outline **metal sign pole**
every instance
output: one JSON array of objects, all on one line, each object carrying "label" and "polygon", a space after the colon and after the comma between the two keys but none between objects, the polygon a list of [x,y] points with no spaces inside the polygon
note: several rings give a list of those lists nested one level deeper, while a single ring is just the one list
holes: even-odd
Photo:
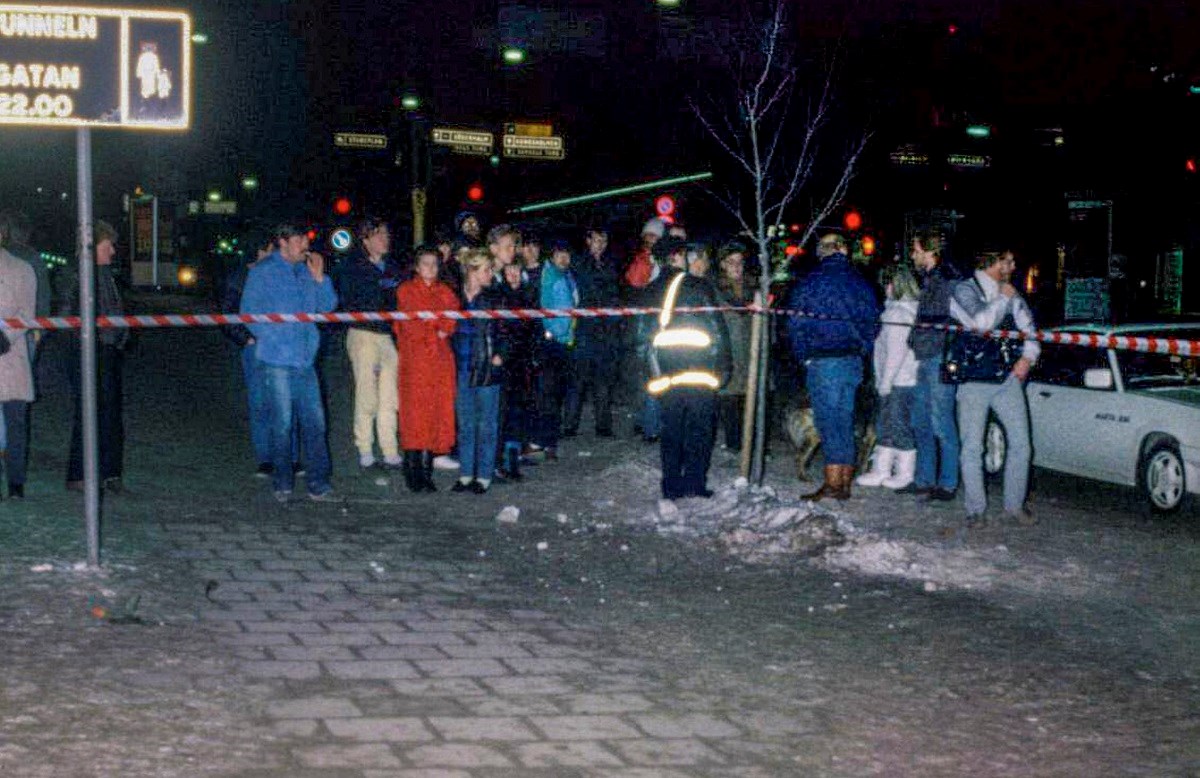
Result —
[{"label": "metal sign pole", "polygon": [[151,203],[151,241],[152,247],[151,251],[152,265],[152,282],[153,288],[157,291],[159,287],[159,207],[158,196],[153,196]]},{"label": "metal sign pole", "polygon": [[90,128],[82,126],[77,128],[77,167],[79,254],[79,301],[81,358],[80,389],[86,530],[87,536],[88,566],[99,567],[100,550],[99,533],[99,512],[98,446],[96,379],[96,350],[94,260],[92,201],[92,165]]}]

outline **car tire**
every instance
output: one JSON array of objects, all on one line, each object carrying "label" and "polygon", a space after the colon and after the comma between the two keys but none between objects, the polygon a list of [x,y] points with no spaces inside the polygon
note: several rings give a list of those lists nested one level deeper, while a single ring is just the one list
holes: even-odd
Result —
[{"label": "car tire", "polygon": [[1139,466],[1139,481],[1144,495],[1152,511],[1161,514],[1171,514],[1179,510],[1185,502],[1187,495],[1184,464],[1178,448],[1174,444],[1164,442],[1151,447],[1142,460]]},{"label": "car tire", "polygon": [[985,477],[993,478],[1001,475],[1004,469],[1007,455],[1007,438],[1003,425],[990,413],[985,428],[983,465]]}]

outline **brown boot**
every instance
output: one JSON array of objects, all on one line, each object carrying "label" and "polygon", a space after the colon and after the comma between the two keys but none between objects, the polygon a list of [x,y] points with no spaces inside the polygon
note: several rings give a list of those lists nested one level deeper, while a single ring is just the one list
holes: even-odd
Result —
[{"label": "brown boot", "polygon": [[824,468],[824,481],[820,487],[815,491],[808,494],[802,495],[802,499],[818,501],[826,497],[835,497],[839,489],[840,468],[843,466],[835,465],[826,465]]},{"label": "brown boot", "polygon": [[837,465],[838,473],[838,483],[836,484],[837,490],[831,495],[834,499],[841,500],[846,500],[851,498],[851,486],[853,482],[855,467],[854,465]]}]

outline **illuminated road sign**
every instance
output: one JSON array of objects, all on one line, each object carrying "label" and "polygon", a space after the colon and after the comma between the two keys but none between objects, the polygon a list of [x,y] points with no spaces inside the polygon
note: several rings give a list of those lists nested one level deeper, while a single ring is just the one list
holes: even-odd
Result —
[{"label": "illuminated road sign", "polygon": [[349,249],[352,243],[352,237],[350,231],[344,228],[339,228],[332,233],[330,237],[330,244],[337,252],[344,252]]},{"label": "illuminated road sign", "polygon": [[491,156],[495,138],[491,132],[443,127],[433,127],[431,137],[434,144],[449,147],[451,151],[456,153],[486,156]]},{"label": "illuminated road sign", "polygon": [[564,142],[562,136],[535,136],[513,135],[505,134],[503,138],[503,153],[505,157],[557,160],[562,160],[565,156]]},{"label": "illuminated road sign", "polygon": [[382,134],[351,132],[335,132],[333,137],[335,146],[343,148],[374,150],[383,150],[387,148],[388,142],[387,136]]},{"label": "illuminated road sign", "polygon": [[116,126],[153,129],[186,129],[190,121],[191,85],[191,19],[184,13],[112,8],[0,4],[0,124],[81,126]]}]

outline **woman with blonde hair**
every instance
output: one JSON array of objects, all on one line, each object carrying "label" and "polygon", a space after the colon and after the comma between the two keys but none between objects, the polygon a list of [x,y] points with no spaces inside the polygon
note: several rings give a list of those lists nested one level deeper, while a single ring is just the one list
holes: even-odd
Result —
[{"label": "woman with blonde hair", "polygon": [[916,466],[916,441],[912,426],[913,393],[917,382],[917,360],[909,344],[909,334],[916,319],[920,288],[915,278],[905,265],[896,264],[884,269],[882,280],[886,291],[885,307],[880,317],[881,329],[875,341],[873,360],[875,387],[879,397],[877,424],[878,441],[872,456],[872,469],[857,478],[856,483],[863,486],[882,486],[892,489],[901,489],[913,482]]},{"label": "woman with blonde hair", "polygon": [[[480,495],[487,491],[495,474],[499,438],[501,390],[504,384],[503,368],[507,351],[506,331],[499,321],[479,318],[464,318],[452,338],[457,372],[456,410],[460,475],[452,490],[457,492],[470,491]],[[487,311],[506,307],[503,292],[491,286],[495,276],[491,257],[485,249],[470,249],[463,258],[463,310],[468,311]]]}]

